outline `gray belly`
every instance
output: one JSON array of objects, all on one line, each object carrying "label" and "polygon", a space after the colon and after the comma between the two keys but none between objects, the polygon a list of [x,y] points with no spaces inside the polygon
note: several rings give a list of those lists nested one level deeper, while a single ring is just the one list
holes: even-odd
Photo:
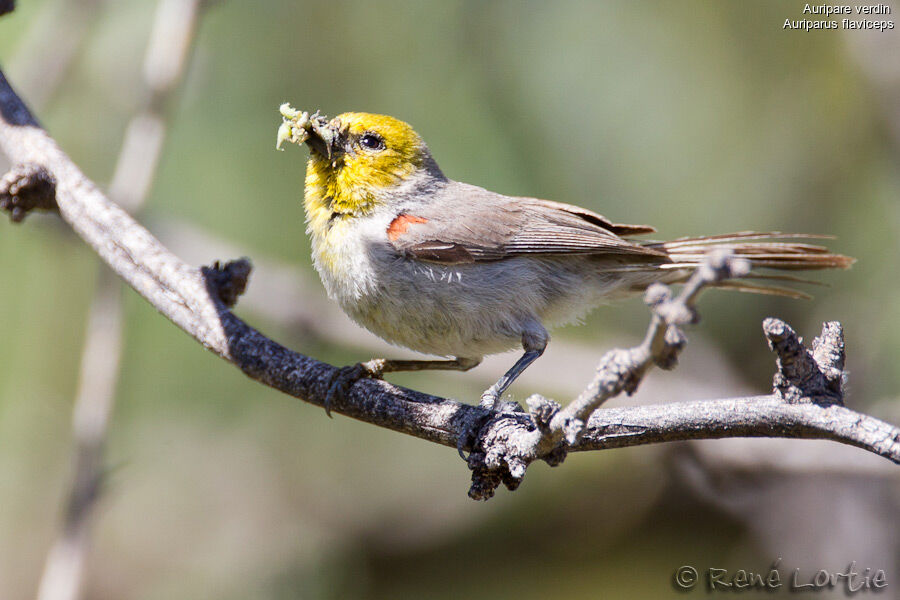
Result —
[{"label": "gray belly", "polygon": [[602,300],[603,293],[611,287],[610,282],[583,260],[568,258],[516,258],[499,261],[451,266],[437,265],[394,256],[372,265],[377,274],[376,283],[368,294],[343,307],[355,321],[388,341],[420,352],[445,356],[477,357],[520,347],[523,332],[537,322],[548,326],[578,319]]}]

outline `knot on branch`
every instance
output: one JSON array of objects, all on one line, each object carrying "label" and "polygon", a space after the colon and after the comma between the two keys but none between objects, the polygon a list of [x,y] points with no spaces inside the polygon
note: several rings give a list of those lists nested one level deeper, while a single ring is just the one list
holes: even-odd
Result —
[{"label": "knot on branch", "polygon": [[212,266],[201,267],[201,273],[206,283],[208,290],[213,297],[218,299],[229,308],[233,307],[246,288],[252,268],[252,262],[245,257],[240,259],[229,261],[223,265],[217,260]]},{"label": "knot on branch", "polygon": [[550,424],[553,418],[560,409],[561,405],[538,394],[534,394],[527,398],[525,402],[529,413],[533,418],[539,430],[543,433],[549,431]]},{"label": "knot on branch", "polygon": [[518,488],[524,478],[528,465],[536,458],[535,454],[536,442],[541,436],[534,418],[528,414],[520,412],[496,412],[482,427],[476,437],[477,441],[467,460],[468,465],[472,473],[472,482],[469,492],[471,498],[477,500],[486,500],[492,497],[501,483],[511,491]]},{"label": "knot on branch", "polygon": [[763,322],[763,328],[769,347],[776,355],[777,371],[773,379],[773,391],[779,397],[788,403],[814,402],[843,404],[843,390],[846,379],[844,368],[845,353],[842,328],[839,322],[828,322],[824,324],[821,335],[813,340],[812,351],[803,346],[803,341],[789,325],[780,319],[768,318]]},{"label": "knot on branch", "polygon": [[55,179],[44,167],[36,164],[28,163],[14,166],[0,178],[0,210],[8,212],[11,221],[17,223],[22,222],[28,213],[35,209],[46,210],[57,210]]},{"label": "knot on branch", "polygon": [[[472,482],[469,492],[470,497],[477,500],[486,500],[492,497],[501,483],[513,492],[520,485],[530,464],[536,460],[542,460],[552,467],[561,464],[567,456],[568,446],[552,435],[553,422],[560,410],[560,404],[536,394],[526,399],[529,413],[523,413],[517,404],[514,410],[492,412],[476,433],[472,451],[466,460],[472,472]],[[579,421],[578,432],[585,425]]]}]

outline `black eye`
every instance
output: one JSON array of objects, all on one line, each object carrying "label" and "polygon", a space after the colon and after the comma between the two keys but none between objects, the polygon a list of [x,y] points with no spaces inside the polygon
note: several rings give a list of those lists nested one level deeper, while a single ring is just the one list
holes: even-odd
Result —
[{"label": "black eye", "polygon": [[359,140],[360,145],[371,150],[381,150],[385,148],[384,140],[379,135],[371,133],[366,133]]}]

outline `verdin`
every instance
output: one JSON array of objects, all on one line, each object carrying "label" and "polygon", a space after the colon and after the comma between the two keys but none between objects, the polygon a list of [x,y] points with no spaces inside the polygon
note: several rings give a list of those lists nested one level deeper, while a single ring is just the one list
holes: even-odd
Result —
[{"label": "verdin", "polygon": [[[345,386],[361,376],[381,376],[383,372],[434,369],[468,370],[479,364],[484,356],[521,346],[525,353],[482,397],[482,405],[491,409],[508,387],[544,350],[550,340],[546,327],[574,321],[602,302],[639,293],[655,282],[683,283],[709,250],[725,247],[750,260],[753,267],[794,270],[849,267],[853,260],[806,243],[758,240],[817,236],[748,232],[656,242],[627,240],[623,238],[656,231],[650,226],[618,224],[582,207],[533,198],[507,196],[446,178],[421,138],[409,125],[390,116],[353,112],[342,114],[331,120],[284,106],[277,142],[306,143],[310,149],[305,182],[305,208],[314,264],[329,295],[356,322],[391,343],[452,360],[374,360],[344,369],[334,386]],[[730,281],[720,287],[798,297],[805,295],[794,290]]]}]

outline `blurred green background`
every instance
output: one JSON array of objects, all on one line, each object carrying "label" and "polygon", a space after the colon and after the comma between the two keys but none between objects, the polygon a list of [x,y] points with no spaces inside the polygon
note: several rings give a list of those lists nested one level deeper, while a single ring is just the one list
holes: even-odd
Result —
[{"label": "blurred green background", "polygon": [[[310,265],[301,199],[306,150],[273,150],[281,102],[331,115],[350,110],[388,113],[414,124],[448,176],[509,194],[538,196],[583,205],[620,222],[654,224],[662,238],[750,229],[832,233],[836,250],[860,259],[851,271],[825,275],[812,303],[714,292],[705,297],[680,370],[654,374],[632,404],[768,391],[773,367],[759,328],[764,316],[780,316],[810,340],[825,320],[840,320],[846,329],[851,404],[897,423],[900,340],[900,172],[898,168],[900,32],[784,32],[784,18],[801,19],[803,3],[782,1],[445,2],[220,2],[212,3],[203,17],[185,86],[173,105],[169,138],[143,221],[167,243],[185,228],[226,242],[258,264],[251,286],[277,271],[295,273],[311,301],[309,311],[332,309]],[[781,555],[784,565],[839,569],[870,554],[898,594],[898,541],[881,545],[839,505],[820,504],[849,489],[845,503],[879,502],[867,526],[881,529],[897,506],[896,475],[856,451],[802,442],[726,442],[619,450],[572,457],[558,470],[536,465],[519,490],[480,504],[466,499],[469,473],[453,451],[324,412],[256,384],[200,347],[128,290],[123,366],[106,455],[109,472],[96,516],[85,597],[102,599],[281,598],[656,598],[676,596],[671,576],[681,564],[765,570]],[[33,216],[23,226],[0,225],[0,598],[33,598],[45,556],[62,520],[61,505],[70,474],[70,422],[85,323],[98,270],[96,256],[53,216]],[[72,66],[38,117],[86,174],[101,185],[109,181],[124,129],[138,102],[140,69],[155,3],[127,1],[82,3],[90,28]],[[35,0],[0,20],[0,59],[12,84],[40,80],[27,53],[53,42],[41,37],[64,0]],[[236,311],[267,334],[300,351],[340,365],[368,358],[375,350],[362,333],[358,345],[274,316],[265,299]],[[588,349],[587,366],[612,345],[637,341],[646,327],[647,311],[637,301],[597,310],[584,324],[558,330],[550,347]],[[468,374],[395,376],[394,382],[472,402],[516,357],[507,355]],[[550,367],[569,358],[558,353],[511,391],[520,400],[536,390],[564,399],[592,376],[589,366],[562,383]],[[804,550],[797,541],[822,528],[856,532],[860,540],[832,539]],[[740,456],[767,456],[740,466],[718,457],[734,446]],[[792,470],[781,467],[809,446],[820,454]],[[760,524],[794,509],[777,533],[760,533]],[[197,260],[232,259],[212,253]]]}]

